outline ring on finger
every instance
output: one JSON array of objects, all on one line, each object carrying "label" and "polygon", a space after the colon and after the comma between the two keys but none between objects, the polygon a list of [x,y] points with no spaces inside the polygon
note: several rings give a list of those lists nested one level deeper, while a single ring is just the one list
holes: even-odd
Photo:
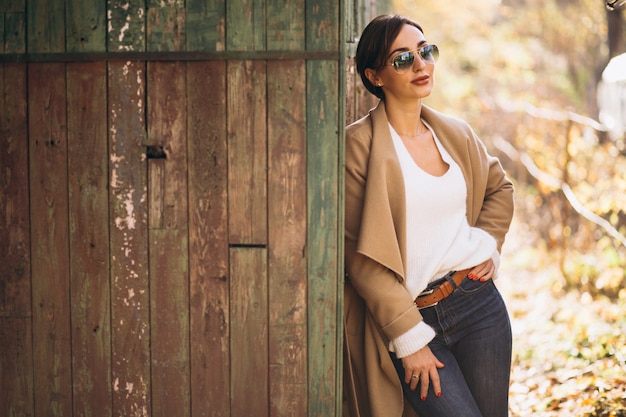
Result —
[{"label": "ring on finger", "polygon": [[417,379],[418,377],[418,376],[414,374],[410,377],[413,379]]}]

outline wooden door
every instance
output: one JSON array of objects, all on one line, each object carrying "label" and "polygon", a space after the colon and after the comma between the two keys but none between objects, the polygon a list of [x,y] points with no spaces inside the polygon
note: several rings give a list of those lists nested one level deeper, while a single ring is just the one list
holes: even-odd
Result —
[{"label": "wooden door", "polygon": [[339,416],[341,407],[342,188],[341,179],[344,102],[342,3],[330,1],[153,1],[11,0],[0,5],[2,52],[0,56],[0,253],[0,416]]}]

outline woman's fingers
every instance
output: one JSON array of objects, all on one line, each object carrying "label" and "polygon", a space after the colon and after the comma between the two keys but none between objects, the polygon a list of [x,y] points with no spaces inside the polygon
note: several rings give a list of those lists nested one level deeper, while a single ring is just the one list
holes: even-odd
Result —
[{"label": "woman's fingers", "polygon": [[441,396],[441,388],[439,375],[437,369],[441,368],[445,365],[437,359],[427,346],[425,348],[403,359],[405,366],[405,382],[409,385],[411,390],[416,390],[419,383],[420,388],[420,396],[424,401],[428,394],[428,390],[431,385],[437,397]]},{"label": "woman's fingers", "polygon": [[485,281],[493,277],[495,270],[495,265],[492,259],[490,259],[478,265],[477,265],[469,272],[468,277],[473,280],[478,280]]}]

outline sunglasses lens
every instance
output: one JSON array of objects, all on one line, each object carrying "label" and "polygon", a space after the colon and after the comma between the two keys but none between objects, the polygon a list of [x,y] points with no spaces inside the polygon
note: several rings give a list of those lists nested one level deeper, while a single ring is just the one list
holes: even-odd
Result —
[{"label": "sunglasses lens", "polygon": [[424,61],[432,63],[436,62],[439,56],[439,52],[437,46],[435,45],[427,45],[419,51],[421,57]]},{"label": "sunglasses lens", "polygon": [[402,72],[406,70],[412,66],[415,58],[414,52],[404,52],[394,57],[393,62],[394,69],[398,72]]}]

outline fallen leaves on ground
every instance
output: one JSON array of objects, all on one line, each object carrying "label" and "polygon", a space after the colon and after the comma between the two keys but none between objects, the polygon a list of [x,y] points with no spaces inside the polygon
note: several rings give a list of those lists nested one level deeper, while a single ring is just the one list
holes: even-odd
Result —
[{"label": "fallen leaves on ground", "polygon": [[560,273],[555,264],[531,245],[523,244],[523,232],[514,223],[513,241],[505,246],[501,271],[497,284],[504,296],[510,313],[514,340],[513,361],[510,390],[510,417],[530,416],[561,417],[626,417],[626,301],[591,296],[587,293],[574,290],[559,290]]}]

